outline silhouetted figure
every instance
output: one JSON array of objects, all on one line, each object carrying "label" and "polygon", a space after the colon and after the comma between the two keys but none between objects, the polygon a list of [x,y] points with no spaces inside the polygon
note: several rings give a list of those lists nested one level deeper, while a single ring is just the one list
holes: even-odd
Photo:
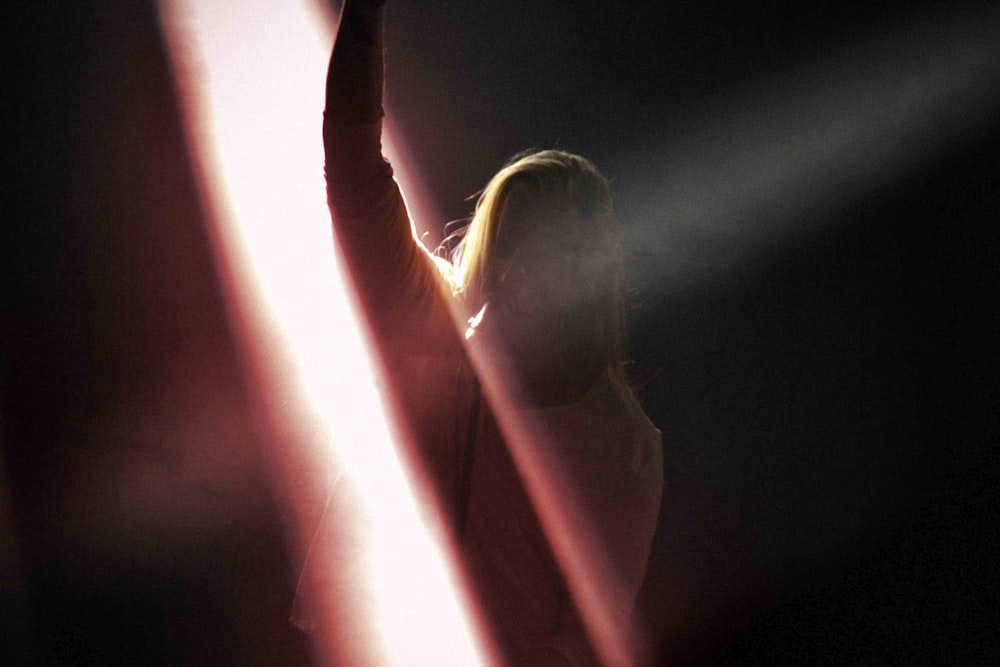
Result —
[{"label": "silhouetted figure", "polygon": [[530,425],[520,435],[555,463],[588,527],[588,537],[606,548],[615,622],[624,626],[646,568],[662,491],[661,438],[630,393],[621,366],[623,269],[608,184],[588,160],[562,151],[542,151],[516,157],[489,182],[450,261],[429,253],[417,239],[390,168],[381,155],[382,2],[346,0],[329,70],[324,128],[329,205],[338,242],[345,255],[403,420],[449,521],[462,559],[497,645],[510,664],[593,664],[597,658],[511,452],[506,422]]}]

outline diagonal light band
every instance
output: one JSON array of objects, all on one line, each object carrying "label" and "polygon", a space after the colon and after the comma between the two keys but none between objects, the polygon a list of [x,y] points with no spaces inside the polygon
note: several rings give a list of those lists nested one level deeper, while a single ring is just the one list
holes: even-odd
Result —
[{"label": "diagonal light band", "polygon": [[[160,3],[161,22],[182,104],[192,162],[200,177],[200,194],[232,321],[257,402],[275,442],[269,456],[277,490],[299,521],[289,537],[301,555],[313,534],[307,506],[316,501],[315,489],[339,479],[333,490],[342,541],[321,555],[332,560],[324,566],[339,583],[335,596],[316,594],[319,604],[339,607],[327,615],[350,624],[349,630],[315,636],[317,654],[326,663],[470,665],[481,661],[449,563],[434,538],[435,519],[419,512],[384,418],[372,365],[336,264],[324,189],[321,126],[325,72],[331,38],[329,25],[311,4],[258,2],[169,0]],[[288,477],[305,471],[306,479]]]}]

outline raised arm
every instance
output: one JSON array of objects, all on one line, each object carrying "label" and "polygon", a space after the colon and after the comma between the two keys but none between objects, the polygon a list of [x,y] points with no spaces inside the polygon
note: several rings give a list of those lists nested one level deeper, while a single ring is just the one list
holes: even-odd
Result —
[{"label": "raised arm", "polygon": [[381,153],[383,69],[383,0],[345,0],[339,27],[328,70],[323,134],[325,149],[328,200],[338,243],[351,273],[363,307],[376,336],[390,336],[405,341],[405,346],[425,344],[419,339],[433,336],[437,347],[443,344],[457,349],[459,343],[441,340],[450,336],[442,327],[454,330],[448,310],[448,296],[443,292],[440,276],[424,247],[417,240],[390,166]]},{"label": "raised arm", "polygon": [[390,390],[400,430],[423,465],[443,511],[454,517],[456,510],[456,413],[467,408],[460,399],[459,383],[472,381],[464,351],[451,314],[452,297],[431,257],[416,238],[390,166],[381,153],[383,66],[383,2],[372,0],[346,0],[328,71],[323,133],[326,159],[327,194],[336,238],[385,371],[385,384]]},{"label": "raised arm", "polygon": [[410,261],[407,245],[411,243],[410,224],[390,166],[381,155],[383,64],[383,2],[368,0],[345,0],[327,75],[323,132],[328,202],[336,236],[367,314],[372,315],[389,295],[396,263]]}]

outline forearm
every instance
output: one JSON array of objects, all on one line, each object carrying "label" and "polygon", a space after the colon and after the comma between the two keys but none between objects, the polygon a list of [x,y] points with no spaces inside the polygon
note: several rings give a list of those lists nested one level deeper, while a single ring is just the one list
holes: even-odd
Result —
[{"label": "forearm", "polygon": [[[327,74],[323,132],[328,199],[334,224],[349,261],[387,264],[376,268],[387,272],[398,258],[388,254],[379,246],[388,243],[398,254],[409,239],[409,223],[390,167],[381,154],[381,132],[383,72],[382,2],[367,0],[345,0]],[[357,280],[369,279],[364,275],[356,275]]]},{"label": "forearm", "polygon": [[326,89],[326,115],[328,122],[350,125],[372,123],[382,118],[383,65],[383,2],[376,0],[345,0],[338,31],[328,70]]},{"label": "forearm", "polygon": [[[323,136],[325,145],[327,188],[335,224],[353,217],[352,206],[363,205],[373,194],[377,201],[390,194],[376,191],[396,188],[391,181],[391,171],[381,154],[381,133],[383,74],[383,10],[381,2],[366,0],[345,0],[327,74]],[[368,197],[358,197],[361,189],[369,189]]]}]

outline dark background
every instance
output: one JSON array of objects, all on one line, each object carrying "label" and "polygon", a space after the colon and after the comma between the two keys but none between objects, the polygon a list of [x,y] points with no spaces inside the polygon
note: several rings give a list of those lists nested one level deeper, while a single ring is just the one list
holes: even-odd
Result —
[{"label": "dark background", "polygon": [[[988,663],[1000,654],[994,630],[997,454],[996,326],[999,108],[997,13],[972,4],[723,2],[611,3],[400,2],[389,16],[389,105],[433,195],[448,219],[467,215],[473,194],[510,154],[527,147],[561,147],[589,155],[613,181],[630,261],[633,378],[650,417],[665,433],[667,487],[653,557],[641,602],[656,641],[654,660],[669,663]],[[33,5],[8,22],[5,112],[7,130],[0,394],[3,656],[16,664],[295,664],[308,661],[306,642],[286,623],[296,572],[282,538],[287,512],[269,491],[261,452],[267,440],[253,416],[204,228],[153,5],[93,2]],[[877,112],[854,148],[852,167],[811,173],[816,194],[791,207],[785,194],[724,210],[731,219],[706,221],[677,203],[685,179],[662,165],[699,165],[703,192],[740,192],[748,182],[720,177],[747,155],[740,141],[762,123],[795,139],[809,106],[803,85],[854,95],[850,82],[872,83],[847,109]],[[965,95],[953,76],[936,81],[949,93],[914,131],[885,144],[926,97],[900,99],[894,83],[907,76],[919,92],[941,64],[938,36],[993,45],[951,72],[977,82]]]}]

